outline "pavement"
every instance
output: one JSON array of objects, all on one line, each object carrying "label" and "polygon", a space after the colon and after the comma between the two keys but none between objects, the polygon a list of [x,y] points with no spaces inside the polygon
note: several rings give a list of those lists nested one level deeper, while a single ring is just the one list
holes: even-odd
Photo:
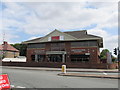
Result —
[{"label": "pavement", "polygon": [[[86,77],[101,78],[107,78],[116,79],[120,79],[119,71],[120,72],[118,69],[85,69],[71,68],[67,68],[66,72],[68,73],[60,73],[57,75],[62,76],[67,76],[82,77]],[[54,68],[40,67],[22,67],[8,66],[0,66],[4,68],[17,69],[32,70],[48,71],[61,71],[61,68]],[[82,74],[77,72],[87,72],[89,73]],[[93,73],[103,73],[103,75],[99,74],[92,74]],[[117,73],[112,75],[106,73]],[[91,74],[89,74],[90,72]]]},{"label": "pavement", "polygon": [[99,75],[95,74],[97,75],[93,74],[84,74],[72,73],[60,73],[57,75],[62,76],[66,76],[79,77],[86,77],[99,78],[103,78],[116,79],[120,79],[120,75]]}]

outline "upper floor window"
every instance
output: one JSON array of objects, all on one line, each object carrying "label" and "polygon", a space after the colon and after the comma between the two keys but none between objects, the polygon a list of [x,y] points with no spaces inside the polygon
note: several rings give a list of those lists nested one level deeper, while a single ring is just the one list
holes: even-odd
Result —
[{"label": "upper floor window", "polygon": [[45,44],[28,44],[28,48],[45,48]]},{"label": "upper floor window", "polygon": [[65,49],[65,43],[51,43],[51,51],[64,51]]},{"label": "upper floor window", "polygon": [[79,47],[84,46],[82,47],[87,46],[97,46],[97,41],[82,41],[80,42],[71,42],[71,47]]}]

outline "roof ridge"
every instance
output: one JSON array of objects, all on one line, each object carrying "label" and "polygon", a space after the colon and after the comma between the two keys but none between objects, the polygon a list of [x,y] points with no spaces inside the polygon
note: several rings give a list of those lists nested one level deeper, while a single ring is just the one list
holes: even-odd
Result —
[{"label": "roof ridge", "polygon": [[80,30],[78,31],[66,31],[63,33],[68,32],[77,32],[88,31],[86,30]]}]

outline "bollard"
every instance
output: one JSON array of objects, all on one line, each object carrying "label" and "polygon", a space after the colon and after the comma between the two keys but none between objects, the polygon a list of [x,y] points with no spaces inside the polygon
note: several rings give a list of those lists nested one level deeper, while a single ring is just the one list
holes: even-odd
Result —
[{"label": "bollard", "polygon": [[62,73],[66,73],[66,65],[62,65]]}]

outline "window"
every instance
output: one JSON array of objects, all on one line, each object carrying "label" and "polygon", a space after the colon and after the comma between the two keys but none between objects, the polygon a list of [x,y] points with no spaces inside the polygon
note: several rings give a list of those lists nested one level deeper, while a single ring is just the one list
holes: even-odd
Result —
[{"label": "window", "polygon": [[58,54],[54,55],[49,55],[48,59],[49,59],[50,62],[62,62],[62,55],[56,55]]},{"label": "window", "polygon": [[35,55],[31,55],[32,62],[33,61],[35,61]]},{"label": "window", "polygon": [[45,55],[31,55],[32,61],[39,62],[40,62],[44,61],[45,57]]},{"label": "window", "polygon": [[71,55],[71,62],[88,62],[89,60],[89,55],[83,55],[85,54],[81,55],[83,54],[79,55]]},{"label": "window", "polygon": [[45,48],[45,44],[28,44],[28,48]]},{"label": "window", "polygon": [[65,51],[65,43],[51,43],[51,51]]},{"label": "window", "polygon": [[37,55],[37,58],[38,62],[42,62],[45,58],[45,55]]},{"label": "window", "polygon": [[84,46],[82,47],[87,46],[97,46],[97,41],[82,41],[80,42],[71,42],[71,47],[79,47]]}]

